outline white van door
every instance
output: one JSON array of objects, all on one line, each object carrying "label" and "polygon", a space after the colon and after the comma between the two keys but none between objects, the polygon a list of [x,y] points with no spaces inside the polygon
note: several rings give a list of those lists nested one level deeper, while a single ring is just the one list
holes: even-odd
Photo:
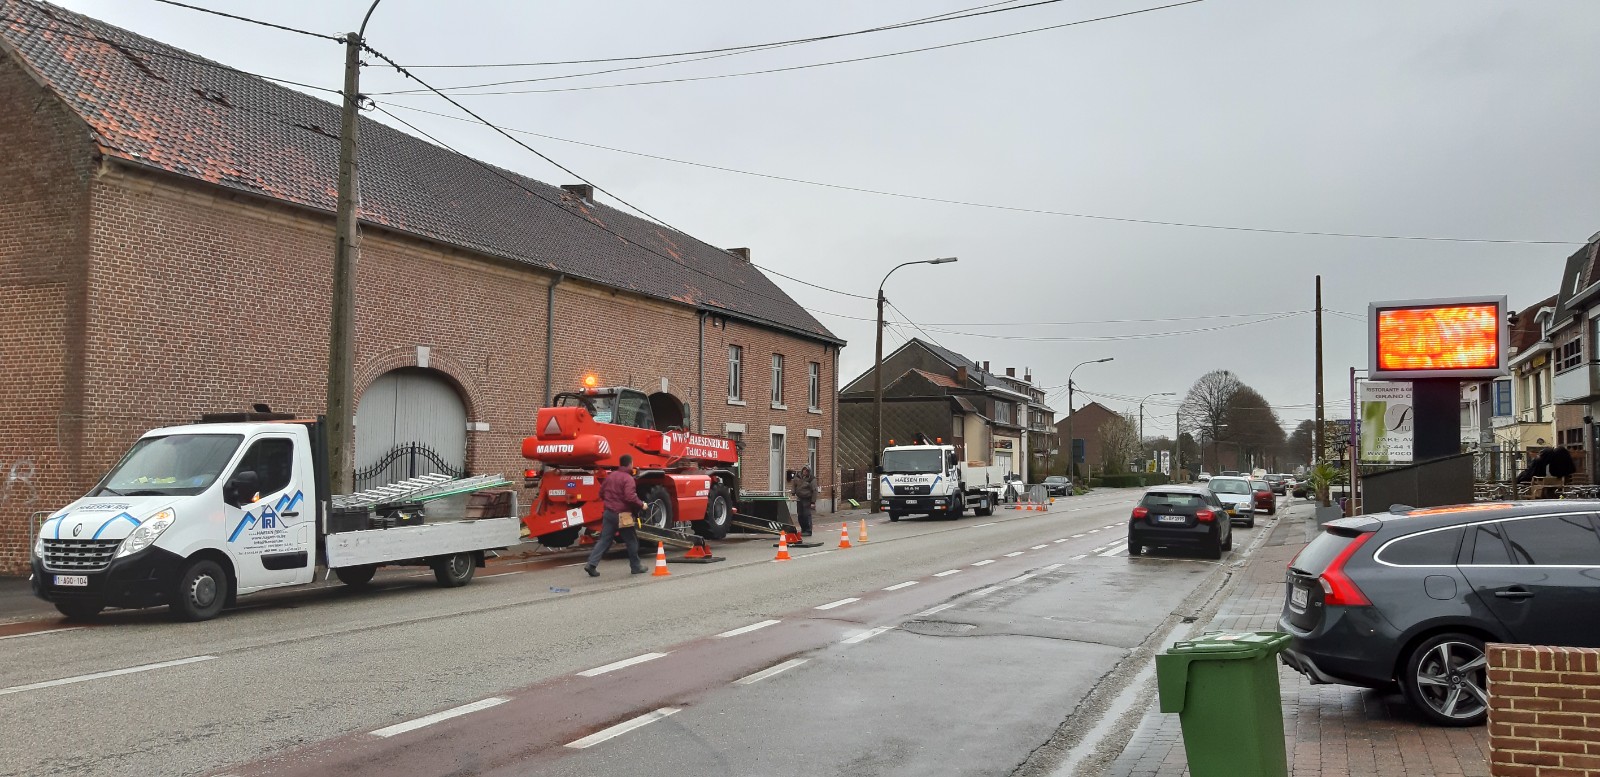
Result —
[{"label": "white van door", "polygon": [[311,491],[312,475],[306,462],[297,462],[294,438],[277,435],[265,435],[253,438],[232,472],[228,473],[223,490],[226,544],[237,572],[239,593],[266,587],[310,582],[314,574],[314,531],[316,510]]}]

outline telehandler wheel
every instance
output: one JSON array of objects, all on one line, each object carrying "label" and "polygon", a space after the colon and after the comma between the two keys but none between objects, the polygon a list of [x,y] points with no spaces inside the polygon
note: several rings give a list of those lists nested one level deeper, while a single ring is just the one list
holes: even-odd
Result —
[{"label": "telehandler wheel", "polygon": [[465,586],[473,578],[476,567],[476,559],[474,554],[470,552],[463,552],[448,556],[436,557],[431,561],[438,586],[446,588]]},{"label": "telehandler wheel", "polygon": [[552,549],[566,548],[571,546],[580,538],[583,526],[574,526],[544,535],[538,538],[539,544]]},{"label": "telehandler wheel", "polygon": [[106,606],[98,601],[86,600],[67,600],[65,601],[58,601],[54,603],[59,612],[69,620],[74,621],[86,621],[95,618]]},{"label": "telehandler wheel", "polygon": [[731,510],[730,490],[721,482],[712,485],[709,491],[705,519],[692,522],[694,530],[701,538],[713,540],[723,540],[730,530]]},{"label": "telehandler wheel", "polygon": [[334,570],[335,574],[344,585],[356,588],[365,587],[373,578],[377,569],[376,565],[369,564],[349,567],[341,567]]},{"label": "telehandler wheel", "polygon": [[644,509],[639,521],[642,525],[664,530],[670,529],[675,521],[670,494],[664,485],[655,485],[646,490],[643,496]]}]

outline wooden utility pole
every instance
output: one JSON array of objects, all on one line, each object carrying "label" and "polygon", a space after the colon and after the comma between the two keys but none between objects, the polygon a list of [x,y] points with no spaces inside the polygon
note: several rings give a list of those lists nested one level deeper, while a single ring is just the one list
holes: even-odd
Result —
[{"label": "wooden utility pole", "polygon": [[359,255],[359,235],[356,210],[358,201],[357,146],[361,36],[355,32],[346,36],[346,54],[341,125],[330,328],[330,343],[326,392],[327,456],[330,493],[343,494],[353,491],[354,338],[355,271]]},{"label": "wooden utility pole", "polygon": [[1325,451],[1323,365],[1322,288],[1322,278],[1317,274],[1315,285],[1315,417],[1313,463],[1320,461]]}]

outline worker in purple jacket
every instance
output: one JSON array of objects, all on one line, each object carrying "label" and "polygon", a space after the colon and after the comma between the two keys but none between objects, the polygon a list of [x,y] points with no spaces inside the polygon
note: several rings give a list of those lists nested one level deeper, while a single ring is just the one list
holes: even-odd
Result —
[{"label": "worker in purple jacket", "polygon": [[635,515],[645,507],[637,494],[637,486],[631,474],[632,458],[626,454],[619,457],[619,467],[610,473],[602,483],[601,496],[603,504],[602,525],[599,538],[591,551],[584,569],[590,577],[599,576],[597,565],[612,543],[614,535],[620,531],[624,540],[633,574],[640,574],[648,571],[640,562],[636,530],[637,518],[628,526],[619,529],[620,515],[626,511],[634,511]]}]

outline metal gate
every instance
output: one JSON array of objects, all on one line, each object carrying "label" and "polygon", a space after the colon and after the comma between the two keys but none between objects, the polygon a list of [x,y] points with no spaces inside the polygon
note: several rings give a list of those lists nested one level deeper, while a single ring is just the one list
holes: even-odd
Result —
[{"label": "metal gate", "polygon": [[413,442],[397,446],[369,466],[358,470],[354,474],[355,491],[362,491],[429,474],[444,474],[456,479],[465,476],[465,467],[453,466],[444,456],[422,444]]},{"label": "metal gate", "polygon": [[466,430],[466,410],[454,386],[432,369],[405,368],[382,374],[363,392],[357,407],[355,430],[358,488],[373,488],[411,477],[432,473],[463,474],[465,470]]}]

